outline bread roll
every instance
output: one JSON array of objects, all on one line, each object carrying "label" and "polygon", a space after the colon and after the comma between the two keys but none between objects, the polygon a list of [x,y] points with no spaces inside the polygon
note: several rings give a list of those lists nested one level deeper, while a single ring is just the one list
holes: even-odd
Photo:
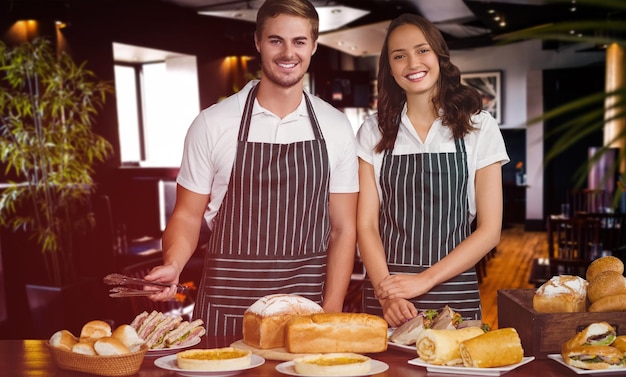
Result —
[{"label": "bread roll", "polygon": [[625,368],[623,357],[623,353],[618,350],[617,348],[609,346],[579,346],[561,354],[566,364],[579,368],[589,370],[595,370],[612,369]]},{"label": "bread roll", "polygon": [[620,294],[618,295],[607,296],[598,300],[592,304],[589,308],[589,312],[609,312],[626,311],[626,294]]},{"label": "bread roll", "polygon": [[93,346],[97,354],[101,356],[105,356],[122,355],[131,353],[128,347],[124,345],[121,341],[115,338],[111,337],[102,337],[95,341]]},{"label": "bread roll", "polygon": [[311,315],[294,317],[286,324],[286,348],[289,353],[342,353],[346,352],[361,353],[369,353],[382,352],[387,349],[387,322],[382,318],[375,315],[363,313],[319,313]]},{"label": "bread roll", "polygon": [[92,342],[81,341],[73,345],[72,350],[72,352],[80,354],[89,355],[95,356],[97,353],[94,348],[94,343]]},{"label": "bread roll", "polygon": [[537,289],[533,297],[533,309],[538,312],[543,313],[572,312],[584,312],[586,309],[586,302],[588,282],[584,279],[578,276],[566,275],[553,276],[552,278]]},{"label": "bread roll", "polygon": [[605,271],[615,271],[621,274],[625,273],[624,272],[624,265],[622,261],[618,258],[613,256],[604,256],[593,261],[587,268],[586,273],[586,277],[587,281],[591,281],[599,274]]},{"label": "bread roll", "polygon": [[587,292],[587,295],[590,302],[593,303],[604,297],[622,294],[626,294],[626,279],[619,271],[608,270],[600,273],[592,280],[590,280]]},{"label": "bread roll", "polygon": [[332,353],[328,354],[320,354],[301,357],[293,360],[296,373],[307,376],[356,376],[367,375],[371,369],[371,360],[369,357],[353,353]]},{"label": "bread roll", "polygon": [[251,351],[230,347],[223,348],[207,349],[193,349],[177,353],[177,364],[180,369],[206,371],[214,372],[217,371],[225,371],[241,369],[250,366],[251,362]]},{"label": "bread roll", "polygon": [[89,341],[94,342],[98,339],[102,337],[110,337],[112,333],[110,325],[106,322],[99,320],[94,320],[88,322],[84,324],[81,330],[80,339],[82,341]]},{"label": "bread roll", "polygon": [[111,336],[116,339],[120,341],[132,352],[137,352],[145,342],[138,335],[135,329],[129,325],[124,324],[119,326],[113,331]]},{"label": "bread roll", "polygon": [[79,341],[70,331],[66,330],[61,330],[54,333],[51,337],[49,341],[50,345],[68,351],[72,351],[73,346]]},{"label": "bread roll", "polygon": [[523,358],[524,351],[521,344],[521,340],[517,332],[514,328],[504,328],[493,330],[464,341],[460,343],[459,351],[465,367],[484,368],[500,367],[515,364],[521,362]]},{"label": "bread roll", "polygon": [[460,343],[468,339],[484,334],[483,329],[476,327],[468,327],[461,329],[445,329],[441,330],[431,329],[427,329],[422,332],[416,342],[416,348],[418,356],[424,361],[429,364],[450,366],[463,364],[459,349]]},{"label": "bread roll", "polygon": [[289,319],[295,316],[323,312],[322,307],[318,304],[301,296],[288,294],[276,294],[263,297],[257,301],[244,312],[243,325],[243,339],[244,343],[253,347],[264,349],[277,348],[285,346],[285,325]]}]

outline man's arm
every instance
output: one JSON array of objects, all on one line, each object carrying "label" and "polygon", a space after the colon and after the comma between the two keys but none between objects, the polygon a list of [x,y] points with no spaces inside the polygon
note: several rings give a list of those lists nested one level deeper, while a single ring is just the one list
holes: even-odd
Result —
[{"label": "man's arm", "polygon": [[331,227],[330,242],[328,252],[326,281],[325,286],[323,307],[326,312],[341,312],[343,308],[343,304],[350,281],[353,269],[356,250],[356,209],[358,193],[331,193],[329,202],[330,222]]}]

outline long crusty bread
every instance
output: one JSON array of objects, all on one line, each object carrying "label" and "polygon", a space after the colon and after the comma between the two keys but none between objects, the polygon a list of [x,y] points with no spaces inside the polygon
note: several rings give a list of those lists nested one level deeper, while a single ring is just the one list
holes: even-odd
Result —
[{"label": "long crusty bread", "polygon": [[305,316],[294,317],[287,322],[285,336],[287,351],[293,353],[336,353],[340,352],[369,353],[382,352],[387,349],[387,322],[382,318],[374,315],[363,313],[318,313]]}]

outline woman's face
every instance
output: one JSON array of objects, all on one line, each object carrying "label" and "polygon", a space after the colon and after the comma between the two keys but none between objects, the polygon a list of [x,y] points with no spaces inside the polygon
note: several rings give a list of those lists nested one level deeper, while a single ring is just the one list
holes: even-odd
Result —
[{"label": "woman's face", "polygon": [[426,94],[430,99],[436,93],[438,80],[440,74],[438,57],[429,44],[420,28],[411,24],[406,24],[398,27],[391,32],[388,39],[388,56],[392,75],[397,83],[405,92],[407,96]]}]

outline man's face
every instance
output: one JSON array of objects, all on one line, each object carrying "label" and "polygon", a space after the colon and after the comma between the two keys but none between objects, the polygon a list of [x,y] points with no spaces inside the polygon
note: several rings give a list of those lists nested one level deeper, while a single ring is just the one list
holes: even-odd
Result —
[{"label": "man's face", "polygon": [[255,43],[257,50],[260,54],[263,78],[268,80],[277,85],[284,87],[291,87],[300,83],[308,69],[311,58],[317,47],[317,42],[312,40],[310,22],[305,18],[281,14],[274,18],[267,19],[263,27],[260,35],[255,35]]}]

